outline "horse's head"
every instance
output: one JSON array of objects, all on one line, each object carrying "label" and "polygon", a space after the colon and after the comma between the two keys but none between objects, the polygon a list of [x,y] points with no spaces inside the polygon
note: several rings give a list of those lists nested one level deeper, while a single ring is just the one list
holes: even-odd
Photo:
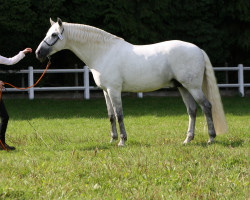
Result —
[{"label": "horse's head", "polygon": [[54,21],[50,19],[51,26],[47,33],[45,37],[36,50],[36,56],[41,62],[45,60],[46,58],[59,51],[62,50],[65,44],[64,33],[64,28],[62,22],[60,18],[57,18],[57,22],[54,22]]}]

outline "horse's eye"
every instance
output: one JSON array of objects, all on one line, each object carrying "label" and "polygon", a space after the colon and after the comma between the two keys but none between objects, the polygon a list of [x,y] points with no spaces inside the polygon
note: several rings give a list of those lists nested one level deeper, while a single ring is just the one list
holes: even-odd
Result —
[{"label": "horse's eye", "polygon": [[52,37],[56,37],[57,35],[58,34],[54,33],[53,32]]}]

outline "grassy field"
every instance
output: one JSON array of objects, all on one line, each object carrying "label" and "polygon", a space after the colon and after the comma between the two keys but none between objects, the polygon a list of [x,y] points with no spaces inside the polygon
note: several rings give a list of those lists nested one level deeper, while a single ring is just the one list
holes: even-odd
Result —
[{"label": "grassy field", "polygon": [[110,127],[104,99],[78,100],[4,100],[10,116],[7,134],[7,143],[15,146],[18,150],[11,152],[0,151],[0,199],[231,199],[250,199],[249,177],[250,107],[250,98],[232,97],[223,99],[226,115],[229,126],[229,133],[217,136],[215,144],[207,146],[208,135],[204,127],[204,118],[200,110],[198,114],[195,139],[187,146],[181,145],[185,138],[188,122],[185,106],[180,98],[147,97],[142,99],[126,97],[123,99],[126,128],[128,136],[128,141],[125,148],[118,148],[117,144],[109,144],[110,138]]}]

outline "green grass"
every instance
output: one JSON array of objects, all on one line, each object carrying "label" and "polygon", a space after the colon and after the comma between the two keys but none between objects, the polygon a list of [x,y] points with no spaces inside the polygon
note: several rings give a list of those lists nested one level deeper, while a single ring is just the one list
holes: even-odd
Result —
[{"label": "green grass", "polygon": [[[207,146],[208,136],[207,132],[204,128],[204,118],[200,110],[198,114],[195,139],[187,146],[181,145],[185,138],[188,122],[188,117],[181,98],[146,97],[142,99],[125,97],[123,101],[126,127],[128,136],[128,140],[125,148],[118,148],[117,144],[109,144],[110,138],[110,127],[104,99],[78,100],[4,100],[9,112],[10,118],[7,134],[7,143],[15,146],[18,150],[11,152],[0,151],[0,199],[238,199],[250,199],[249,182],[250,99],[237,97],[223,99],[227,119],[229,126],[229,133],[217,136],[215,144]],[[29,121],[37,132],[30,126]]]}]

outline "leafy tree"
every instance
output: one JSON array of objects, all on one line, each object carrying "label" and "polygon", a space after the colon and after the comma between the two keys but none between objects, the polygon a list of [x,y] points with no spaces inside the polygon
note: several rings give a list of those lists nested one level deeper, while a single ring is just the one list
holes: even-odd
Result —
[{"label": "leafy tree", "polygon": [[[54,20],[59,17],[66,22],[86,24],[98,27],[123,38],[127,41],[136,44],[148,44],[175,39],[182,40],[194,43],[207,52],[214,66],[224,66],[226,61],[230,66],[234,66],[240,63],[250,66],[250,1],[246,0],[202,0],[198,1],[192,0],[164,0],[160,1],[150,0],[107,0],[103,1],[89,0],[42,0],[38,1],[26,0],[0,0],[0,43],[1,47],[0,51],[0,55],[9,56],[15,55],[18,51],[30,46],[35,50],[44,36],[50,26],[49,19],[51,16]],[[83,63],[74,55],[68,51],[63,51],[53,56],[53,67],[67,67],[72,66],[76,63],[83,66]],[[31,65],[38,68],[44,67],[44,64],[40,64],[36,59],[34,55],[28,55],[29,57],[16,65],[16,68],[26,68]],[[6,68],[0,67],[1,70]]]}]

